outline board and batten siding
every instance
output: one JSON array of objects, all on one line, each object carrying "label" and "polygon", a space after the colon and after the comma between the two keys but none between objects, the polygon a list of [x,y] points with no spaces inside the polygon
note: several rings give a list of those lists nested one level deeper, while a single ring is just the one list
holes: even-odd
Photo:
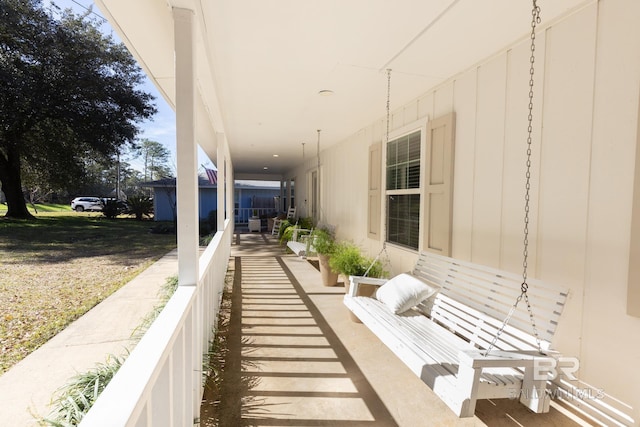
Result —
[{"label": "board and batten siding", "polygon": [[[640,76],[640,1],[630,0],[589,2],[549,25],[543,22],[537,37],[529,230],[529,276],[571,288],[571,293],[557,332],[554,346],[564,354],[577,357],[580,362],[579,378],[624,403],[620,409],[640,421],[640,319],[627,312],[627,293],[634,295],[640,280],[640,249],[630,261],[630,241],[640,239],[640,225],[631,235],[633,193],[638,135]],[[416,93],[416,98],[402,106],[392,105],[391,132],[418,120],[431,120],[448,113],[456,114],[452,236],[452,256],[516,273],[522,272],[523,229],[529,69],[529,38],[518,41],[475,66],[456,74],[428,93]],[[368,238],[368,148],[384,140],[385,119],[378,117],[348,138],[323,151],[322,199],[325,222],[338,226],[338,238],[354,241],[373,256],[379,252],[383,241]],[[389,245],[392,274],[412,269],[417,253]],[[381,221],[384,228],[384,196],[380,202]],[[640,224],[640,212],[633,219]]]}]

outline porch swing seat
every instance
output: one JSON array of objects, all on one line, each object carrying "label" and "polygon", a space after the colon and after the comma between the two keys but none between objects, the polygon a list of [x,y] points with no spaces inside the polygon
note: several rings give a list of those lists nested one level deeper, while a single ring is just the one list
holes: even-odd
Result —
[{"label": "porch swing seat", "polygon": [[[488,356],[483,350],[488,348],[512,306],[513,299],[519,295],[522,278],[508,273],[430,253],[422,252],[411,275],[437,290],[435,294],[407,311],[396,314],[383,302],[373,297],[356,296],[359,284],[364,283],[382,286],[386,280],[352,276],[350,289],[344,300],[345,305],[388,347],[460,417],[473,417],[477,399],[502,398],[516,398],[534,412],[549,412],[549,398],[545,390],[548,380],[545,368],[555,366],[554,361],[538,352],[537,340],[529,331],[531,327],[527,310],[516,310],[509,325],[502,331]],[[567,296],[567,290],[530,280],[528,294],[536,313],[535,320],[542,347],[548,350]]]},{"label": "porch swing seat", "polygon": [[296,255],[300,257],[305,258],[308,256],[314,255],[316,251],[313,245],[313,229],[304,229],[300,228],[296,225],[297,226],[293,226],[292,238],[287,242],[287,248],[293,252]]}]

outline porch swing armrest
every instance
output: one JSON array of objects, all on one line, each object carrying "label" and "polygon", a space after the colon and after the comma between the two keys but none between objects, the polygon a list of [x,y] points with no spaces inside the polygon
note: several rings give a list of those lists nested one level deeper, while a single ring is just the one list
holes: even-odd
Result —
[{"label": "porch swing armrest", "polygon": [[514,368],[531,368],[535,366],[542,367],[547,366],[551,366],[553,357],[542,355],[536,351],[492,351],[489,355],[485,356],[483,350],[475,349],[459,350],[459,361],[461,365],[465,365],[471,368],[509,367]]},{"label": "porch swing armrest", "polygon": [[352,297],[357,296],[357,291],[360,284],[364,284],[378,286],[382,286],[389,280],[384,278],[373,278],[365,276],[349,276],[350,286],[348,295]]},{"label": "porch swing armrest", "polygon": [[555,366],[555,362],[552,357],[541,355],[537,352],[523,351],[493,351],[488,356],[484,356],[484,352],[480,350],[469,349],[459,351],[458,385],[466,389],[472,389],[480,380],[484,368],[520,368],[523,372],[522,382],[518,388],[513,388],[512,397],[519,397],[519,401],[535,413],[544,413],[549,411],[550,398],[546,391],[551,366]]}]

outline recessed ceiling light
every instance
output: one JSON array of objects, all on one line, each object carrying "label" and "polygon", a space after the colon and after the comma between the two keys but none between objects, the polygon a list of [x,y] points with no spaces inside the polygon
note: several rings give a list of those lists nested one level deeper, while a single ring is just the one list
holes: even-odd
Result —
[{"label": "recessed ceiling light", "polygon": [[264,169],[262,170],[268,170],[268,167],[266,166],[262,168]]},{"label": "recessed ceiling light", "polygon": [[331,90],[321,90],[317,93],[321,96],[330,96],[334,94],[335,93]]},{"label": "recessed ceiling light", "polygon": [[277,154],[273,154],[274,159],[275,158],[279,157],[279,155]]}]

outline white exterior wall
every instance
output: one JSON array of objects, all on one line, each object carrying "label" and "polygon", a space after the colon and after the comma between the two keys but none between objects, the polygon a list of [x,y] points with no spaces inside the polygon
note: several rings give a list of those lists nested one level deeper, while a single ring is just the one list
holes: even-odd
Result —
[{"label": "white exterior wall", "polygon": [[[630,235],[640,79],[640,3],[636,0],[602,0],[585,7],[542,29],[537,37],[534,112],[534,136],[530,228],[529,275],[571,288],[571,295],[557,333],[555,347],[563,353],[580,358],[579,378],[631,406],[629,413],[640,420],[640,319],[626,314]],[[395,130],[418,119],[432,118],[452,111],[456,112],[453,242],[453,256],[515,272],[521,272],[525,160],[528,94],[529,40],[519,42],[425,94],[416,94],[416,100],[402,106],[394,105],[391,126]],[[384,119],[378,118],[372,124],[321,153],[322,173],[322,211],[325,222],[337,226],[338,238],[351,240],[375,255],[382,244],[367,238],[367,147],[384,139]],[[415,253],[390,246],[391,263],[394,274],[412,268]],[[289,175],[296,177],[296,195],[300,207],[306,197],[306,172],[318,164],[315,156]]]}]

